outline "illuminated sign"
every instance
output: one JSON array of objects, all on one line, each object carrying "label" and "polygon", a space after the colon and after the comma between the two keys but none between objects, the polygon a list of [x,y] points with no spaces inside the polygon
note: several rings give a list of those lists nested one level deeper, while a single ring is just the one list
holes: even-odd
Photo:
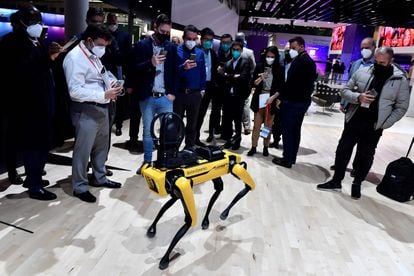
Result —
[{"label": "illuminated sign", "polygon": [[334,50],[332,51],[338,50],[342,50],[344,41],[344,35],[346,28],[346,26],[341,26],[333,29],[332,37],[331,41],[330,50]]},{"label": "illuminated sign", "polygon": [[398,28],[386,27],[382,26],[380,27],[379,28],[379,40],[378,45],[379,47],[383,46],[392,47],[407,47],[414,46],[414,29],[406,28]]}]

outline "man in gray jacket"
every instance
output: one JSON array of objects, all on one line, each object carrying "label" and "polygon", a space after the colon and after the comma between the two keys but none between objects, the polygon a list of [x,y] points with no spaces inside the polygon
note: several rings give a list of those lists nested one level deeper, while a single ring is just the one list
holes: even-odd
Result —
[{"label": "man in gray jacket", "polygon": [[353,148],[357,144],[361,151],[357,161],[358,167],[355,168],[355,174],[351,192],[351,196],[357,199],[361,197],[360,190],[362,181],[364,180],[372,165],[376,147],[384,129],[388,128],[401,119],[407,111],[409,104],[409,85],[406,74],[400,67],[392,64],[393,50],[388,47],[380,47],[375,54],[375,61],[374,65],[358,70],[352,77],[343,91],[341,96],[350,103],[348,110],[345,116],[345,126],[336,151],[335,164],[335,172],[332,180],[322,184],[317,185],[317,188],[323,190],[341,190],[341,182],[344,177],[347,165],[351,157]]}]

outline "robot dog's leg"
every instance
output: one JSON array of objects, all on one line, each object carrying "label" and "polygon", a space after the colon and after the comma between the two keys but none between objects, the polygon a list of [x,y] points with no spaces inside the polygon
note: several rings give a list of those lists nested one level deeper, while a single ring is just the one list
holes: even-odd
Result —
[{"label": "robot dog's leg", "polygon": [[212,196],[209,202],[206,213],[202,221],[202,229],[204,230],[208,228],[209,226],[209,215],[212,207],[223,189],[223,182],[221,178],[220,177],[212,180],[214,184],[215,193]]},{"label": "robot dog's leg", "polygon": [[163,215],[178,199],[175,195],[172,194],[172,198],[165,203],[160,210],[157,215],[155,219],[147,231],[147,237],[152,238],[156,235],[156,226],[159,220]]},{"label": "robot dog's leg", "polygon": [[225,220],[228,216],[230,209],[243,197],[248,193],[251,189],[247,184],[244,189],[237,194],[236,196],[225,210],[221,213],[220,218],[220,219]]},{"label": "robot dog's leg", "polygon": [[194,196],[191,189],[191,181],[183,177],[180,177],[175,181],[173,189],[173,193],[180,199],[183,205],[185,216],[185,223],[179,230],[174,237],[165,254],[161,259],[159,266],[160,270],[166,269],[169,265],[170,259],[170,255],[172,251],[181,238],[183,237],[190,227],[195,225],[196,221],[196,212],[195,207]]},{"label": "robot dog's leg", "polygon": [[236,196],[227,208],[221,213],[220,218],[220,219],[225,220],[228,216],[230,209],[243,197],[251,190],[255,189],[255,183],[249,174],[246,169],[247,164],[243,162],[239,164],[235,164],[231,169],[232,174],[234,175],[245,183],[245,188],[236,195]]}]

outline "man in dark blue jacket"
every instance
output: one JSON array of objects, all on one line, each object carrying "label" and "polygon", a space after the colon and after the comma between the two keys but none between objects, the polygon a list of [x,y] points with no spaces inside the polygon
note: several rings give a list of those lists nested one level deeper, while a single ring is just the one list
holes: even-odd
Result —
[{"label": "man in dark blue jacket", "polygon": [[197,35],[198,30],[194,25],[189,25],[184,28],[183,40],[184,38],[184,43],[177,48],[177,53],[179,57],[179,72],[177,100],[174,103],[174,111],[183,118],[186,113],[186,131],[185,144],[187,149],[193,149],[196,140],[197,130],[197,121],[201,100],[206,88],[206,73],[204,52],[200,49],[196,47]]},{"label": "man in dark blue jacket", "polygon": [[306,52],[305,47],[305,42],[302,37],[295,37],[289,40],[290,46],[289,54],[293,60],[290,66],[287,77],[285,87],[281,91],[280,97],[282,101],[281,117],[282,123],[283,158],[276,157],[271,161],[280,166],[291,168],[292,164],[295,164],[300,142],[301,132],[301,128],[305,114],[311,102],[311,96],[314,86],[314,82],[317,76],[315,63]]},{"label": "man in dark blue jacket", "polygon": [[[206,74],[206,91],[201,101],[197,123],[197,131],[196,144],[202,146],[203,144],[200,140],[200,132],[209,104],[214,100],[212,99],[219,96],[216,82],[217,78],[218,58],[216,52],[212,48],[213,41],[214,37],[214,32],[209,28],[204,28],[201,32],[201,42],[200,49],[204,51]],[[211,142],[213,139],[213,134],[217,132],[220,126],[220,114],[213,114],[213,109],[210,114],[209,125],[209,137],[207,138],[207,142]],[[220,110],[215,109],[214,112],[220,113]]]},{"label": "man in dark blue jacket", "polygon": [[127,80],[126,87],[132,88],[133,93],[137,93],[143,120],[143,136],[144,158],[142,166],[138,169],[137,174],[140,174],[142,169],[150,165],[152,158],[153,143],[150,132],[151,122],[155,115],[164,112],[172,112],[173,103],[176,95],[176,85],[178,64],[177,63],[177,49],[169,40],[172,25],[171,21],[165,14],[161,14],[156,18],[154,27],[156,32],[150,37],[148,37],[136,43],[132,52],[130,70]]}]

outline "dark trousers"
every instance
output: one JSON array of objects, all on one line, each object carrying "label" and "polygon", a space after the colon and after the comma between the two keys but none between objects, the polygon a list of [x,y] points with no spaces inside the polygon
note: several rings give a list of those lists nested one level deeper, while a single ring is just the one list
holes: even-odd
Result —
[{"label": "dark trousers", "polygon": [[223,105],[224,96],[223,95],[224,93],[222,88],[218,87],[217,87],[214,92],[212,96],[212,106],[210,115],[209,128],[209,135],[217,134],[221,133],[221,120]]},{"label": "dark trousers", "polygon": [[231,138],[233,134],[233,128],[232,124],[234,121],[235,133],[236,137],[241,137],[242,120],[245,98],[238,95],[225,95],[223,105],[223,112],[222,133],[222,137],[227,140]]},{"label": "dark trousers", "polygon": [[281,115],[282,125],[283,153],[283,159],[290,163],[296,163],[296,159],[299,148],[301,136],[301,127],[303,122],[304,116],[311,102],[295,102],[283,101],[283,105],[281,110],[282,116]]},{"label": "dark trousers", "polygon": [[17,165],[17,156],[18,150],[16,132],[17,134],[16,126],[17,128],[17,124],[11,120],[7,120],[10,118],[6,118],[5,123],[5,149],[6,167],[8,174],[9,177],[15,177],[17,173],[16,169]]},{"label": "dark trousers", "polygon": [[275,109],[275,111],[272,128],[273,141],[276,143],[279,143],[281,139],[282,133],[282,124],[281,113],[280,109]]},{"label": "dark trousers", "polygon": [[354,183],[361,183],[367,175],[372,165],[376,148],[380,138],[382,135],[382,129],[375,130],[372,123],[368,125],[368,122],[364,121],[363,118],[358,118],[356,113],[353,118],[346,124],[336,150],[335,165],[335,172],[333,177],[333,181],[340,182],[343,180],[347,166],[351,157],[354,146],[357,145],[358,149],[354,162],[357,167],[354,167],[355,171]]},{"label": "dark trousers", "polygon": [[[213,90],[216,88],[214,87],[213,83],[209,82],[207,82],[205,93],[201,100],[198,117],[197,122],[197,135],[196,139],[200,140],[200,131],[206,114],[209,106],[210,102],[212,102],[214,95],[217,92]],[[212,135],[214,126],[212,129],[211,126],[211,120],[212,114],[210,114],[209,129],[209,135]]]},{"label": "dark trousers", "polygon": [[25,182],[29,189],[29,190],[33,190],[37,189],[42,188],[42,174],[47,160],[48,150],[23,150],[23,162],[25,169],[26,175]]},{"label": "dark trousers", "polygon": [[116,129],[121,129],[126,115],[128,100],[126,95],[122,96],[117,97],[116,103],[115,120],[114,118],[115,122]]},{"label": "dark trousers", "polygon": [[185,114],[186,116],[186,134],[185,141],[186,147],[193,147],[195,144],[197,132],[197,123],[198,115],[202,97],[200,92],[196,91],[189,94],[182,93],[178,93],[175,100],[174,99],[173,108],[174,112],[178,114],[183,120]]},{"label": "dark trousers", "polygon": [[129,95],[129,110],[130,124],[129,133],[130,141],[136,141],[138,140],[138,136],[140,124],[141,116],[140,104],[139,103],[140,101],[138,96],[137,93],[133,93]]}]

